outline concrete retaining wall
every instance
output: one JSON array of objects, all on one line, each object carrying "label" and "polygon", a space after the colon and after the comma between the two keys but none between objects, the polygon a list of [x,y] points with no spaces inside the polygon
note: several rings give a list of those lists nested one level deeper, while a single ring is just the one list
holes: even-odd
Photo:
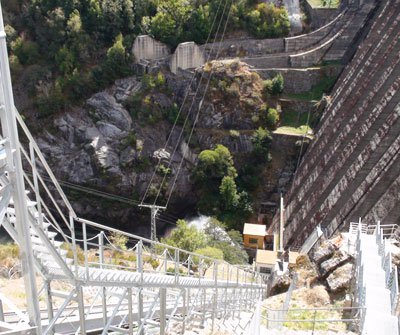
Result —
[{"label": "concrete retaining wall", "polygon": [[265,69],[257,70],[257,73],[264,79],[270,79],[274,77],[278,72],[281,73],[284,79],[284,93],[301,93],[309,91],[314,85],[318,84],[320,80],[324,77],[337,77],[340,73],[342,69],[342,66],[323,66],[325,67],[320,67],[300,69],[291,68],[278,69],[280,68],[272,69]]},{"label": "concrete retaining wall", "polygon": [[132,48],[132,52],[135,58],[135,61],[139,63],[142,60],[155,60],[164,58],[170,56],[170,51],[168,46],[158,41],[147,35],[139,35],[135,40]]},{"label": "concrete retaining wall", "polygon": [[337,17],[322,27],[310,33],[288,38],[285,38],[285,52],[291,52],[300,50],[304,50],[318,43],[323,39],[329,35],[333,30],[337,30],[342,24],[343,23],[339,20],[343,17],[344,13],[340,13]]},{"label": "concrete retaining wall", "polygon": [[171,59],[170,64],[171,73],[172,72],[176,74],[179,68],[184,70],[192,68],[196,68],[204,64],[204,56],[198,45],[193,42],[186,42],[178,45]]},{"label": "concrete retaining wall", "polygon": [[313,8],[306,0],[305,3],[305,10],[308,16],[311,20],[311,25],[312,29],[317,29],[325,25],[331,21],[340,13],[340,9],[338,8],[328,9],[330,8]]},{"label": "concrete retaining wall", "polygon": [[223,42],[211,44],[211,43],[200,46],[206,57],[210,56],[210,59],[215,59],[217,55],[218,50],[220,49],[219,56],[218,58],[243,57],[259,56],[267,54],[278,53],[284,52],[284,38],[279,38],[277,39],[263,39],[259,40],[255,39],[235,40],[228,40]]}]

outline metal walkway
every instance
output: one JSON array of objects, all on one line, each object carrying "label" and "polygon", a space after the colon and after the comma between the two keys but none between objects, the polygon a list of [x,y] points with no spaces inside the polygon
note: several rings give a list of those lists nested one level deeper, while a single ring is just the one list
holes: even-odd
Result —
[{"label": "metal walkway", "polygon": [[[27,314],[23,315],[17,311],[9,317],[8,323],[0,321],[0,332],[6,329],[26,334],[85,334],[90,331],[95,331],[104,335],[113,332],[132,334],[165,334],[172,331],[182,334],[193,326],[202,327],[206,320],[213,322],[234,319],[240,320],[240,311],[252,311],[257,301],[262,297],[265,286],[264,276],[250,269],[230,264],[156,242],[83,219],[77,216],[24,122],[14,106],[3,21],[0,8],[0,120],[1,124],[0,145],[0,223],[20,247],[22,268],[27,298]],[[47,302],[45,310],[39,308],[39,300]],[[124,243],[116,243],[119,237]],[[18,134],[18,125],[22,131]]]},{"label": "metal walkway", "polygon": [[374,226],[367,226],[361,223],[356,224],[352,223],[350,226],[350,234],[357,234],[356,246],[357,250],[357,297],[358,305],[364,308],[364,313],[361,324],[361,334],[366,335],[374,335],[378,334],[393,335],[399,335],[399,322],[396,314],[398,302],[398,282],[397,267],[392,265],[392,257],[389,248],[389,241],[390,235],[385,234],[385,227],[381,227],[379,223]]}]

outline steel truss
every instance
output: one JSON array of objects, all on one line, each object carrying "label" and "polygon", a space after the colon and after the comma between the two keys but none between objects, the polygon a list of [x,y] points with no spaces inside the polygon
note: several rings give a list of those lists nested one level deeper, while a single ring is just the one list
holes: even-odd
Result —
[{"label": "steel truss", "polygon": [[[183,334],[188,328],[204,326],[205,320],[223,320],[239,316],[241,311],[253,310],[255,302],[264,294],[265,277],[249,268],[243,268],[163,244],[86,220],[77,216],[24,122],[14,106],[3,21],[0,13],[0,118],[2,130],[0,140],[0,223],[20,247],[22,266],[27,296],[29,323],[26,328],[39,334],[71,333],[82,334],[99,329],[103,335],[114,331],[130,334],[165,334],[172,331]],[[18,313],[8,315],[10,323],[18,324]],[[40,300],[46,301],[46,308],[41,310],[38,305]],[[121,236],[125,243],[117,243]],[[17,124],[22,131],[18,135]]]}]

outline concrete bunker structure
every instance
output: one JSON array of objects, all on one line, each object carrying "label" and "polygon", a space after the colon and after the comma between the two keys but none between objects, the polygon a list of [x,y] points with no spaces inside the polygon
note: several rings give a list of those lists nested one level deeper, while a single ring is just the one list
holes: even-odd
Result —
[{"label": "concrete bunker structure", "polygon": [[132,52],[135,58],[136,63],[138,63],[142,60],[156,60],[164,58],[169,56],[171,52],[168,46],[163,43],[158,41],[154,39],[148,35],[139,35],[135,40],[132,48]]},{"label": "concrete bunker structure", "polygon": [[176,74],[179,68],[184,70],[197,67],[202,66],[205,62],[204,56],[200,48],[196,43],[192,42],[187,42],[183,43],[180,43],[177,47],[171,59],[170,64],[171,73],[172,72]]}]

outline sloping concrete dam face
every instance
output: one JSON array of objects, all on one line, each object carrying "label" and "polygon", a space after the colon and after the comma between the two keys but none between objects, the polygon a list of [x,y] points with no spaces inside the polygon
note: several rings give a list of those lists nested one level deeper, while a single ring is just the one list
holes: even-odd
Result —
[{"label": "sloping concrete dam face", "polygon": [[[285,198],[286,205],[284,242],[286,246],[301,245],[318,224],[327,229],[329,235],[333,234],[338,227],[361,218],[367,223],[376,223],[379,219],[383,225],[399,223],[400,217],[400,46],[400,1],[386,0],[379,3],[367,36],[360,44],[356,53],[339,78],[332,93],[331,102],[325,110],[318,127],[316,136],[303,158],[291,188]],[[273,222],[275,228],[279,220],[279,212]]]}]

